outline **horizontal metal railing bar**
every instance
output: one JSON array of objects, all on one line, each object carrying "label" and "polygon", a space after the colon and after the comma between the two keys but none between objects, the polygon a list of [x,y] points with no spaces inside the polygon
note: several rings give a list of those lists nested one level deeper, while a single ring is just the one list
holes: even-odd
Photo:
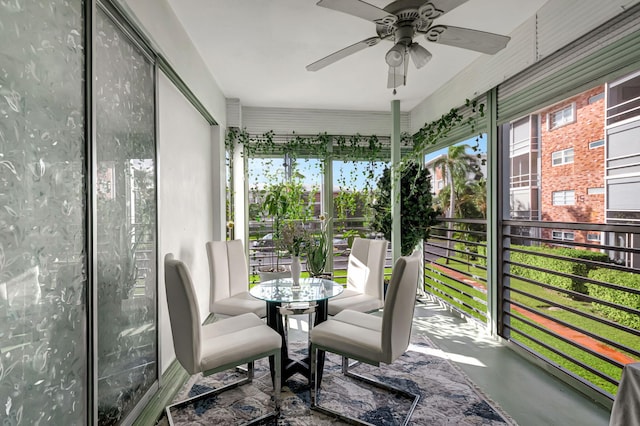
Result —
[{"label": "horizontal metal railing bar", "polygon": [[436,220],[442,222],[462,223],[469,224],[479,224],[486,225],[488,220],[484,219],[479,219],[459,218],[455,218],[437,217]]},{"label": "horizontal metal railing bar", "polygon": [[507,311],[505,315],[518,320],[547,334],[576,348],[586,352],[618,368],[623,368],[624,364],[610,358],[596,351],[578,343],[568,338],[553,332],[539,324],[533,322],[528,319],[516,316],[512,313]]},{"label": "horizontal metal railing bar", "polygon": [[632,225],[599,224],[586,223],[582,222],[560,222],[528,221],[510,220],[502,220],[502,226],[516,226],[538,228],[558,228],[556,229],[564,228],[578,230],[589,230],[607,232],[615,232],[640,234],[640,226]]},{"label": "horizontal metal railing bar", "polygon": [[[558,287],[545,283],[540,282],[532,279],[509,273],[503,275],[513,278],[548,289],[581,299],[585,301],[594,302],[625,311],[633,314],[639,311],[634,308],[631,308],[626,306],[617,304],[590,296],[589,295]],[[513,288],[506,284],[505,288]]]},{"label": "horizontal metal railing bar", "polygon": [[465,229],[455,228],[450,228],[435,226],[433,226],[429,229],[444,232],[451,232],[482,236],[486,238],[486,230],[484,231],[469,230]]},{"label": "horizontal metal railing bar", "polygon": [[[486,242],[480,241],[471,241],[445,237],[444,236],[440,238],[438,238],[438,239],[446,241],[450,241],[477,246],[486,246]],[[456,231],[451,231],[454,232],[458,232]]]},{"label": "horizontal metal railing bar", "polygon": [[[510,291],[517,293],[538,301],[546,303],[564,310],[587,318],[599,323],[610,326],[633,335],[640,335],[640,331],[631,328],[617,323],[594,316],[585,312],[579,311],[573,308],[566,306],[535,296],[514,288],[509,288]],[[579,332],[607,343],[617,348],[633,354],[640,358],[640,352],[636,350],[583,329],[564,321],[553,317],[545,313],[523,305],[522,307],[529,311]],[[514,301],[506,296],[505,301],[515,304],[519,304],[519,302]]]},{"label": "horizontal metal railing bar", "polygon": [[[444,291],[438,288],[428,285],[429,289],[433,292],[432,295],[436,292],[443,296],[445,296],[451,300],[447,301],[439,297],[444,302],[454,307],[456,306],[450,303],[457,303],[476,313],[482,317],[486,319],[486,312],[481,311],[476,308],[457,298],[452,294]],[[456,309],[466,317],[475,318],[467,312],[459,308]],[[448,287],[454,290],[458,289],[453,288],[442,282],[438,281],[439,283]]]},{"label": "horizontal metal railing bar", "polygon": [[[467,292],[462,289],[456,288],[432,275],[425,274],[425,279],[430,279],[439,283],[448,288],[473,300],[480,302],[482,304],[486,306],[487,302],[484,298],[479,298]],[[449,279],[461,285],[466,288],[475,288],[471,285],[463,282],[457,279],[444,274],[440,271],[436,270],[429,270],[429,271],[441,276],[445,276]]]},{"label": "horizontal metal railing bar", "polygon": [[[453,248],[450,248],[446,246],[439,246],[432,244],[426,243],[426,244],[431,246],[438,247],[443,250],[447,250],[464,255],[470,254],[468,252],[461,250],[456,249],[452,247]],[[486,256],[480,255],[476,253],[473,254],[480,257],[486,258]],[[448,256],[442,256],[443,258]],[[432,254],[436,254],[438,253],[434,253]]]},{"label": "horizontal metal railing bar", "polygon": [[600,285],[605,287],[617,290],[624,291],[634,294],[640,294],[640,288],[638,289],[629,287],[621,286],[617,284],[609,283],[592,279],[587,277],[557,271],[536,266],[527,264],[520,263],[505,259],[504,262],[507,264],[514,265],[543,272],[562,277],[567,278],[574,280],[579,281]]},{"label": "horizontal metal railing bar", "polygon": [[503,236],[518,239],[522,239],[530,241],[535,241],[555,246],[559,245],[564,246],[577,247],[594,248],[600,250],[608,250],[632,253],[640,253],[640,249],[629,247],[624,247],[599,244],[595,244],[583,242],[577,242],[568,240],[548,239],[537,237],[523,236],[515,234],[504,233]]},{"label": "horizontal metal railing bar", "polygon": [[[426,246],[436,247],[442,249],[447,249],[447,246],[439,245],[428,240],[424,242],[425,247]],[[439,238],[438,241],[442,241],[444,242],[451,241],[458,242],[467,243],[467,241],[444,238]],[[474,252],[474,255],[484,258],[486,258],[486,255],[483,255],[476,252]],[[455,250],[455,251],[463,254],[467,254],[467,252],[466,251],[456,250],[452,248],[452,249],[449,250]],[[486,247],[486,243],[477,243],[474,245],[479,246],[481,246]]]},{"label": "horizontal metal railing bar", "polygon": [[[532,251],[524,249],[516,248],[510,246],[503,249],[506,250],[525,254],[529,254],[541,257],[558,259],[559,260],[564,260],[573,262],[577,262],[599,267],[603,267],[608,269],[612,269],[624,272],[628,272],[637,273],[638,269],[623,266],[612,263],[608,263],[589,260],[590,259],[575,258],[547,253],[539,252]],[[617,251],[621,251],[619,247]]]},{"label": "horizontal metal railing bar", "polygon": [[[469,315],[469,313],[452,304],[451,302],[444,299],[437,294],[431,292],[431,296],[432,296],[443,303],[446,304],[448,308],[458,313],[463,316],[469,320],[473,320],[475,322],[479,325],[486,329],[487,324],[481,320],[473,316]],[[446,296],[450,296],[448,294],[440,291],[434,288],[433,290]],[[479,312],[486,321],[486,317],[484,312]]]},{"label": "horizontal metal railing bar", "polygon": [[[448,269],[479,281],[486,284],[486,278],[473,274],[469,271],[465,271],[457,269],[446,264],[438,264],[434,262],[429,262],[429,264],[436,264]],[[460,261],[456,260],[457,263],[461,263],[470,266],[475,266],[475,264]],[[486,268],[480,268],[478,269],[486,270]],[[426,261],[425,266],[426,268]],[[434,269],[429,269],[432,270]],[[444,271],[439,271],[442,272]]]},{"label": "horizontal metal railing bar", "polygon": [[[522,335],[550,351],[572,363],[581,367],[588,371],[617,386],[620,383],[615,379],[610,377],[587,365],[576,359],[569,357],[563,352],[518,329],[506,324],[505,327]],[[570,371],[556,363],[554,363],[556,367],[566,372]],[[577,379],[583,383],[588,383],[583,378],[578,376]]]},{"label": "horizontal metal railing bar", "polygon": [[[462,271],[445,265],[440,265],[443,267],[448,269],[452,271],[481,282],[486,286],[486,278],[478,276],[466,271]],[[445,273],[446,272],[436,268],[429,268],[426,264],[424,268],[428,268],[429,271],[433,271],[438,273],[442,275],[446,275],[450,278],[459,281],[453,277],[450,277]],[[468,287],[477,288],[471,284],[464,282],[460,282]],[[432,261],[428,264],[434,264]]]}]

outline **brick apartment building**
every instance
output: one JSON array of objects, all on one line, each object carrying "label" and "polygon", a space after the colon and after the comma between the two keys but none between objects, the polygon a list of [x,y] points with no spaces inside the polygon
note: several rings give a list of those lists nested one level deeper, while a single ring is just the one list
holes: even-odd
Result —
[{"label": "brick apartment building", "polygon": [[[567,222],[605,223],[604,149],[605,127],[605,107],[604,86],[602,85],[539,111],[540,157],[540,219],[546,221]],[[601,241],[600,233],[558,229],[546,229],[541,236],[546,238],[579,242],[597,243]]]}]

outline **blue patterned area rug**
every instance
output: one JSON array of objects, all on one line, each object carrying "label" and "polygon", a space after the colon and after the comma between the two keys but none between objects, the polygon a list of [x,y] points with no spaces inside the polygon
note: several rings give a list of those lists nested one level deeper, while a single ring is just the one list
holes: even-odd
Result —
[{"label": "blue patterned area rug", "polygon": [[[421,396],[410,423],[414,425],[447,425],[484,426],[503,425],[516,426],[515,422],[494,403],[481,393],[462,371],[448,360],[438,355],[437,347],[424,336],[414,337],[408,351],[392,364],[375,367],[363,364],[354,367],[353,371],[401,387]],[[409,401],[342,375],[339,356],[327,353],[320,397],[320,404],[376,425],[390,425],[399,424],[410,406]],[[255,378],[252,384],[245,385],[183,408],[171,410],[175,425],[236,425],[269,412],[274,405],[271,401],[272,389],[267,360],[259,360],[255,367]],[[309,389],[306,377],[295,375],[287,381],[282,393],[282,413],[277,425],[329,425],[344,424],[334,419],[309,409]],[[238,379],[240,374],[230,371],[206,377],[199,375],[192,377],[175,398],[176,402]],[[291,353],[302,358],[307,352],[306,343],[295,344],[289,349]],[[167,419],[163,415],[158,424],[168,424]]]}]

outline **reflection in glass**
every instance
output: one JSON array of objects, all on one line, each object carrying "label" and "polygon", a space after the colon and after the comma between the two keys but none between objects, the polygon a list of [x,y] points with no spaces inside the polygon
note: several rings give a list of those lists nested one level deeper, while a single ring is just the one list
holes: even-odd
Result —
[{"label": "reflection in glass", "polygon": [[84,117],[83,3],[79,0],[49,0],[45,1],[0,1],[0,408],[2,425],[84,425],[87,415],[86,396],[87,392],[85,282],[85,202],[83,165],[85,160]]},{"label": "reflection in glass", "polygon": [[156,243],[155,130],[154,67],[142,53],[113,23],[102,11],[98,10],[96,21],[97,30],[95,39],[96,77],[95,81],[97,168],[96,188],[98,333],[98,416],[101,425],[116,424],[124,419],[157,378],[156,339],[156,276]]}]

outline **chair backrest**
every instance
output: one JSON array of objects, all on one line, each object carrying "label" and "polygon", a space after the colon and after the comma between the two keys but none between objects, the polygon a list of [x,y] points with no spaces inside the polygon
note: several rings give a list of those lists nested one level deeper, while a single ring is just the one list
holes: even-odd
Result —
[{"label": "chair backrest", "polygon": [[383,313],[382,336],[382,345],[384,362],[391,363],[406,351],[410,340],[418,280],[421,262],[421,251],[415,251],[411,256],[399,257],[394,266],[390,283],[387,292]]},{"label": "chair backrest", "polygon": [[384,266],[388,243],[386,240],[375,240],[359,238],[355,238],[352,245],[347,268],[347,289],[354,290],[382,300],[383,298]]},{"label": "chair backrest", "polygon": [[176,356],[181,365],[192,375],[200,371],[201,329],[199,311],[194,289],[189,270],[184,263],[174,258],[173,254],[169,253],[165,256],[164,265],[165,286],[174,346]]},{"label": "chair backrest", "polygon": [[212,304],[217,300],[223,299],[249,290],[248,269],[243,244],[241,240],[238,239],[229,241],[210,241],[206,243],[210,275],[211,287],[210,305],[213,312]]}]

